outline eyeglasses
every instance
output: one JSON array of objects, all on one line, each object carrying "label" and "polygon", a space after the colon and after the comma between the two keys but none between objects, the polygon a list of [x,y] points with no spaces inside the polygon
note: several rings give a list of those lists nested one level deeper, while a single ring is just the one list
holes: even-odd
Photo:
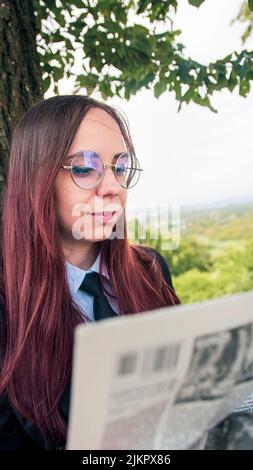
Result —
[{"label": "eyeglasses", "polygon": [[122,187],[127,189],[133,187],[138,181],[140,176],[140,172],[144,170],[140,168],[139,160],[136,157],[125,152],[119,153],[114,156],[116,163],[109,164],[105,164],[100,156],[97,152],[90,150],[82,150],[66,158],[72,158],[71,165],[64,165],[60,167],[71,171],[71,175],[72,179],[76,185],[83,189],[92,189],[98,186],[104,177],[104,172],[105,168],[112,168],[112,169],[117,180]]}]

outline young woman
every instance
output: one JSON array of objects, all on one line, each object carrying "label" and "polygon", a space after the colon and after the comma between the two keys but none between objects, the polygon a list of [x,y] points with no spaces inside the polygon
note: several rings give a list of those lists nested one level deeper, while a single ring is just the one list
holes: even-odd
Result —
[{"label": "young woman", "polygon": [[180,302],[174,290],[169,270],[164,258],[155,250],[130,243],[127,237],[125,210],[128,191],[137,183],[141,169],[135,154],[126,120],[115,108],[87,96],[67,95],[42,100],[29,109],[14,130],[12,141],[2,219],[0,298],[0,449],[65,449],[69,406],[74,328],[81,322],[96,321],[107,317],[134,314]]}]

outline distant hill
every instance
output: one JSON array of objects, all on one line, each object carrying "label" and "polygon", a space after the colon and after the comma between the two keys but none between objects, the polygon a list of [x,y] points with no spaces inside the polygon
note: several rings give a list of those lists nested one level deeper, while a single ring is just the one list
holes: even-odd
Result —
[{"label": "distant hill", "polygon": [[205,209],[206,210],[220,209],[225,208],[229,206],[232,207],[240,205],[245,205],[249,206],[253,204],[253,193],[252,195],[239,197],[237,198],[229,198],[221,200],[216,201],[211,203],[207,203],[191,205],[182,205],[181,207],[182,211],[201,210]]}]

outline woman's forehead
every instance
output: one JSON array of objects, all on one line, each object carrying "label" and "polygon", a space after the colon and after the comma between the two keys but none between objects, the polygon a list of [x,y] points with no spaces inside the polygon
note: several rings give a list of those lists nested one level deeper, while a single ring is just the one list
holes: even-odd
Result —
[{"label": "woman's forehead", "polygon": [[117,133],[121,135],[122,137],[122,134],[119,128],[119,126],[117,126],[117,123],[115,123],[116,125],[114,126],[110,124],[105,122],[98,119],[85,118],[82,123],[82,125],[88,124],[89,122],[90,121],[98,124],[108,128]]},{"label": "woman's forehead", "polygon": [[98,137],[108,145],[109,143],[117,145],[123,145],[124,149],[126,146],[125,139],[117,122],[107,113],[103,110],[96,110],[91,109],[84,117],[78,129],[74,140],[75,142],[88,144],[88,141],[92,143],[98,140]]},{"label": "woman's forehead", "polygon": [[69,151],[70,155],[71,155],[83,149],[88,149],[96,151],[103,154],[108,151],[111,156],[119,152],[123,152],[127,150],[126,143],[117,123],[109,114],[102,110],[98,110],[102,112],[94,112],[95,110],[91,109],[83,119],[78,129]]},{"label": "woman's forehead", "polygon": [[82,125],[91,125],[95,123],[101,126],[104,126],[116,132],[121,134],[121,132],[120,128],[118,124],[112,116],[104,110],[99,108],[91,108],[84,117],[82,123]]}]

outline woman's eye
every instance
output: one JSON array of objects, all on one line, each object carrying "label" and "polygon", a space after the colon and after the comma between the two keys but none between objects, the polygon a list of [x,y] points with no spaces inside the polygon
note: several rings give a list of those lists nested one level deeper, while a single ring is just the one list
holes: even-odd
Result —
[{"label": "woman's eye", "polygon": [[73,172],[74,174],[85,175],[90,175],[94,170],[93,168],[85,167],[73,167]]},{"label": "woman's eye", "polygon": [[117,169],[116,167],[116,172],[120,174],[122,174],[126,172],[126,169],[123,167],[118,167]]}]

